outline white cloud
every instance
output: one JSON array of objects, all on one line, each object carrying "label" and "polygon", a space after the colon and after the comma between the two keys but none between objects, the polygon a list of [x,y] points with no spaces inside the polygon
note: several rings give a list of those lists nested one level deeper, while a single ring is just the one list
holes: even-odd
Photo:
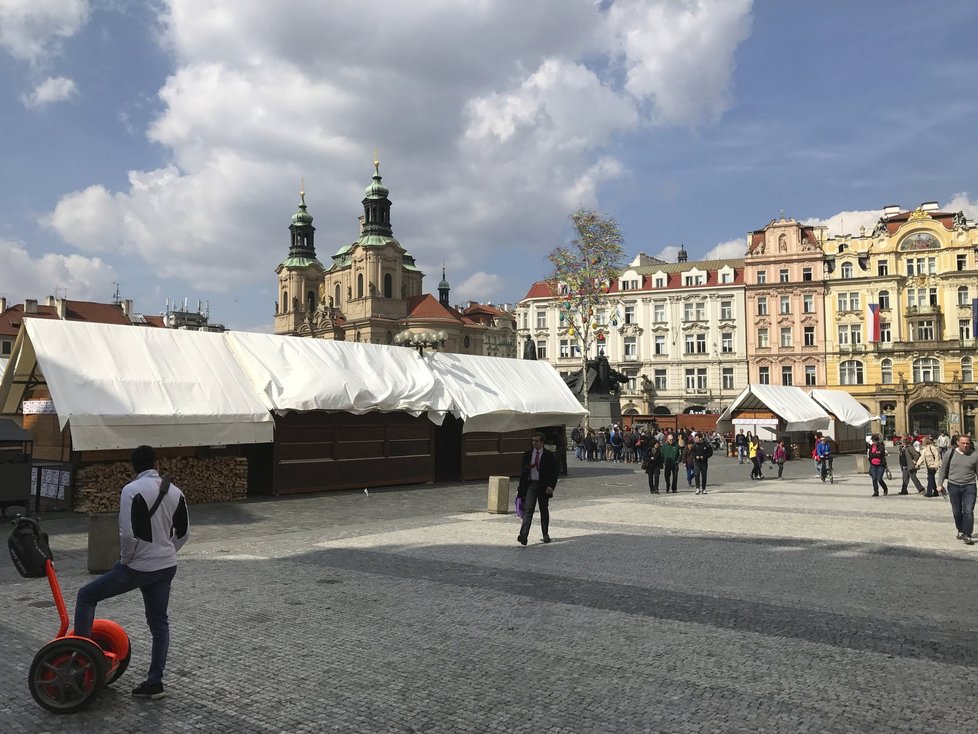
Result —
[{"label": "white cloud", "polygon": [[720,243],[709,250],[706,254],[703,259],[708,260],[739,259],[745,256],[747,248],[745,238],[739,238]]},{"label": "white cloud", "polygon": [[33,63],[41,62],[44,57],[58,53],[62,41],[76,34],[88,20],[91,10],[88,0],[1,0],[0,5],[0,47],[16,59]]},{"label": "white cloud", "polygon": [[678,261],[679,246],[670,245],[664,247],[657,253],[652,256],[667,263],[674,263]]},{"label": "white cloud", "polygon": [[503,279],[497,275],[480,271],[474,273],[457,286],[452,288],[452,303],[467,303],[469,300],[483,302],[494,300],[504,285]]},{"label": "white cloud", "polygon": [[[363,188],[369,181],[374,145],[379,146],[384,180],[391,190],[395,234],[408,250],[429,262],[449,261],[457,278],[472,281],[474,298],[485,261],[503,251],[541,260],[564,237],[568,213],[579,206],[597,207],[602,184],[626,174],[626,164],[614,155],[621,135],[638,128],[644,108],[653,105],[661,118],[682,122],[714,117],[727,106],[731,51],[747,31],[747,2],[735,0],[727,11],[703,0],[675,17],[697,22],[710,47],[704,49],[690,24],[681,33],[702,53],[694,65],[708,66],[708,85],[684,71],[688,106],[681,112],[668,87],[650,84],[651,67],[679,74],[670,57],[674,47],[645,48],[641,34],[659,32],[647,27],[674,17],[673,0],[622,0],[606,10],[592,0],[480,0],[475,3],[379,0],[368,5],[295,0],[289,13],[264,0],[237,0],[232,13],[224,0],[168,0],[161,13],[162,36],[176,67],[158,94],[165,107],[146,134],[168,151],[170,166],[151,171],[131,171],[127,190],[111,191],[97,185],[65,195],[44,221],[72,245],[89,252],[123,251],[147,261],[161,274],[214,290],[267,282],[288,248],[288,223],[303,175],[321,261],[355,238]],[[622,58],[621,43],[628,27],[637,31]],[[623,57],[629,65],[627,79],[617,66]],[[636,11],[627,23],[622,9]],[[658,13],[637,12],[651,4]]]},{"label": "white cloud", "polygon": [[969,220],[978,220],[978,200],[972,201],[967,192],[961,192],[953,195],[949,201],[940,208],[944,211],[953,212],[962,211]]},{"label": "white cloud", "polygon": [[860,233],[860,228],[863,227],[868,233],[872,231],[882,215],[882,209],[874,210],[850,211],[839,212],[827,218],[811,218],[803,220],[802,224],[814,226],[823,226],[827,228],[826,232],[828,236],[845,235],[856,235]]},{"label": "white cloud", "polygon": [[69,299],[106,301],[112,292],[112,282],[118,279],[112,267],[99,258],[89,258],[79,255],[64,255],[49,253],[37,258],[33,258],[22,243],[0,240],[0,261],[5,265],[0,270],[0,291],[11,302],[21,302],[26,298],[43,298],[59,289],[67,292]]},{"label": "white cloud", "polygon": [[38,108],[57,102],[63,101],[77,94],[77,87],[74,81],[66,77],[48,77],[35,88],[31,94],[21,98],[27,108]]}]

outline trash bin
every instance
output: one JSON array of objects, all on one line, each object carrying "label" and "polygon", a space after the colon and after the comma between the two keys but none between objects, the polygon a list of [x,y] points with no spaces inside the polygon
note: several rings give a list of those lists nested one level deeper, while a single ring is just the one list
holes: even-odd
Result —
[{"label": "trash bin", "polygon": [[88,571],[93,574],[103,573],[111,570],[120,557],[120,542],[118,524],[118,515],[114,513],[94,513],[89,515],[88,550],[88,558],[87,563]]},{"label": "trash bin", "polygon": [[508,476],[490,476],[488,480],[488,509],[488,513],[505,514],[509,512],[509,482],[510,480]]}]

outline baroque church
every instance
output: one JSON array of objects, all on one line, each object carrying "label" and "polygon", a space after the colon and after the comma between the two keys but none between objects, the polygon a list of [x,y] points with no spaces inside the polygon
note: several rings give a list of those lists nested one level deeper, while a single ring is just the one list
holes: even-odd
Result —
[{"label": "baroque church", "polygon": [[412,256],[393,236],[389,191],[379,174],[379,161],[375,160],[372,181],[365,191],[357,241],[338,248],[327,267],[316,256],[312,215],[307,210],[304,190],[300,192],[300,202],[290,224],[290,244],[287,258],[277,267],[278,285],[274,330],[275,334],[393,345],[416,333],[437,336],[437,348],[443,352],[516,357],[516,322],[512,312],[475,302],[461,311],[449,305],[450,286],[443,270],[437,298],[422,292],[423,275]]}]

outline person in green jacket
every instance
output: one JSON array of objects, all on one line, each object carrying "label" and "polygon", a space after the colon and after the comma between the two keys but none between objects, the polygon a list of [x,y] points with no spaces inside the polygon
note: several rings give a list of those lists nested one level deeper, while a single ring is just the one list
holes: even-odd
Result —
[{"label": "person in green jacket", "polygon": [[662,459],[664,471],[666,488],[666,493],[676,493],[679,467],[682,462],[682,451],[676,442],[675,434],[670,433],[666,438],[666,441],[660,445],[660,452]]}]

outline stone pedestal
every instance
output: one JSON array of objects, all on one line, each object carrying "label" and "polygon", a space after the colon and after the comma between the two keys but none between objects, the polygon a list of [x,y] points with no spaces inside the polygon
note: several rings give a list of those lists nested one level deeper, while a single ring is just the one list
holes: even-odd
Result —
[{"label": "stone pedestal", "polygon": [[864,455],[856,455],[856,472],[863,474],[868,474],[868,470],[869,466],[867,457]]},{"label": "stone pedestal", "polygon": [[120,539],[118,525],[118,513],[94,513],[89,516],[88,548],[87,565],[89,572],[95,574],[103,573],[111,570],[120,557]]},{"label": "stone pedestal", "polygon": [[506,476],[490,476],[488,480],[488,505],[487,509],[488,513],[503,514],[509,513],[509,485],[510,479]]}]

